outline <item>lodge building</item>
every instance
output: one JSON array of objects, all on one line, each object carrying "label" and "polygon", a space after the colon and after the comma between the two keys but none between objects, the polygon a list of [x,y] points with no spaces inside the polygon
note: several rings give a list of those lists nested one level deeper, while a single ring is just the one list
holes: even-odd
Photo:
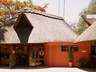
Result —
[{"label": "lodge building", "polygon": [[71,50],[73,54],[74,59],[73,64],[73,66],[76,66],[76,62],[81,59],[85,59],[90,60],[90,48],[88,44],[89,43],[84,42],[80,43],[74,43],[74,41],[78,36],[64,20],[64,19],[58,16],[53,15],[37,11],[29,9],[24,9],[20,11],[18,11],[18,13],[7,23],[0,27],[0,66],[10,66],[8,65],[15,66],[29,66],[31,67],[36,66],[40,66],[42,65],[50,67],[67,67],[68,65],[68,51]]}]

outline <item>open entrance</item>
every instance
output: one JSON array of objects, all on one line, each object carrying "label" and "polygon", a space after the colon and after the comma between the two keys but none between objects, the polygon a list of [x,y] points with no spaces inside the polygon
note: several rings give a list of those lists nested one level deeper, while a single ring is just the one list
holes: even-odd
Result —
[{"label": "open entrance", "polygon": [[25,67],[29,66],[33,67],[31,66],[43,66],[44,64],[44,48],[43,44],[17,44],[11,45],[13,44],[8,44],[4,45],[5,44],[1,45],[0,46],[0,65],[3,66],[8,66],[9,68],[25,66]]},{"label": "open entrance", "polygon": [[9,60],[10,52],[10,48],[6,46],[2,48],[0,46],[0,65],[3,66],[8,66],[9,64]]},{"label": "open entrance", "polygon": [[15,66],[28,66],[28,48],[25,47],[27,46],[16,46],[13,48],[13,52],[15,55],[13,56],[15,56],[14,60],[15,62]]}]

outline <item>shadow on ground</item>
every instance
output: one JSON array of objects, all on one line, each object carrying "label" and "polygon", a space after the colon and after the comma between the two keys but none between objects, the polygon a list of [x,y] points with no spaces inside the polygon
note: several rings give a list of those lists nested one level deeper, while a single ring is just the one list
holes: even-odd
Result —
[{"label": "shadow on ground", "polygon": [[91,72],[96,72],[96,68],[78,68],[84,71]]}]

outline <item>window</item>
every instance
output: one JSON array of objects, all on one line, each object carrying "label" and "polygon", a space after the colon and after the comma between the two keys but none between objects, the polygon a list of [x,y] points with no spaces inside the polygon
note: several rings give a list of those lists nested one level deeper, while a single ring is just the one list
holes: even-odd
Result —
[{"label": "window", "polygon": [[78,50],[78,46],[74,45],[72,46],[61,46],[61,50],[62,52],[66,52],[70,51],[77,52]]},{"label": "window", "polygon": [[74,52],[78,51],[78,46],[74,45],[70,47],[72,48],[69,50],[74,51],[76,51]]},{"label": "window", "polygon": [[70,47],[66,46],[61,46],[61,51],[64,52],[68,51],[68,48]]}]

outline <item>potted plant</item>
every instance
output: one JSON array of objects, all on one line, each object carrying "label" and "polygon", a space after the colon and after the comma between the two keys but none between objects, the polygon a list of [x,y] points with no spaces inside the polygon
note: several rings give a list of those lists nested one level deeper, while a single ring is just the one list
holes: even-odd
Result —
[{"label": "potted plant", "polygon": [[68,63],[70,68],[71,67],[72,67],[73,62],[72,64],[73,61],[73,58],[69,58]]},{"label": "potted plant", "polygon": [[73,62],[72,64],[73,60],[73,56],[72,51],[69,51],[69,56],[68,61],[69,67],[73,67],[72,66]]},{"label": "potted plant", "polygon": [[81,67],[81,61],[78,61],[76,64],[77,67]]}]

